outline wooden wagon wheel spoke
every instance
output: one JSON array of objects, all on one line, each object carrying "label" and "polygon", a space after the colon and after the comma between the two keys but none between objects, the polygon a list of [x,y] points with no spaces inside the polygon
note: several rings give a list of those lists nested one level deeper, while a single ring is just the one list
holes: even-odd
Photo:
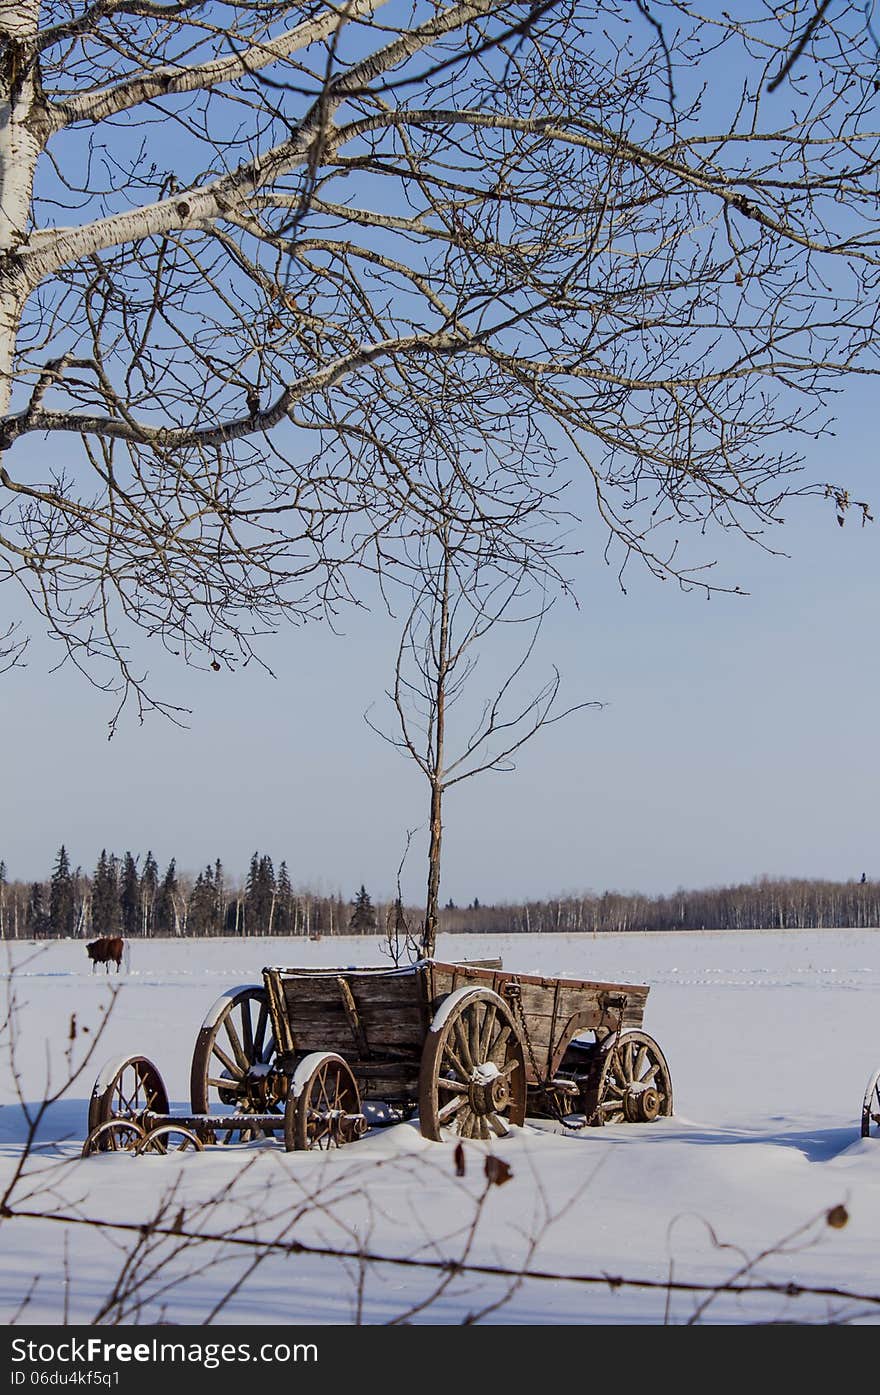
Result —
[{"label": "wooden wagon wheel spoke", "polygon": [[251,1018],[249,1001],[241,1004],[243,1047],[245,1059],[249,1062],[256,1060],[254,1045],[253,1023]]},{"label": "wooden wagon wheel spoke", "polygon": [[462,1112],[454,1121],[455,1130],[460,1137],[469,1138],[473,1136],[474,1115],[470,1107],[466,1107]]},{"label": "wooden wagon wheel spoke", "polygon": [[453,1079],[447,1076],[441,1076],[438,1080],[438,1088],[446,1091],[467,1094],[469,1086],[464,1079]]},{"label": "wooden wagon wheel spoke", "polygon": [[496,1064],[505,1058],[507,1045],[511,1034],[511,1027],[509,1023],[499,1025],[499,1030],[491,1043],[489,1052],[486,1059]]},{"label": "wooden wagon wheel spoke", "polygon": [[602,1116],[603,1122],[607,1123],[618,1122],[625,1122],[625,1117],[621,1101],[621,1099],[609,1100],[601,1102],[599,1108]]},{"label": "wooden wagon wheel spoke", "polygon": [[497,1015],[494,1005],[490,1004],[486,1011],[478,1047],[478,1060],[487,1061],[491,1059],[490,1044],[494,1031]]},{"label": "wooden wagon wheel spoke", "polygon": [[456,1039],[458,1046],[461,1059],[464,1065],[464,1074],[468,1075],[474,1070],[474,1064],[473,1057],[471,1053],[470,1046],[464,1026],[459,1020],[456,1020],[454,1027]]},{"label": "wooden wagon wheel spoke", "polygon": [[488,1123],[491,1128],[498,1137],[503,1138],[507,1137],[509,1133],[509,1129],[498,1116],[494,1112],[490,1112],[487,1116]]},{"label": "wooden wagon wheel spoke", "polygon": [[236,1062],[242,1071],[246,1071],[253,1062],[252,1056],[246,1053],[239,1036],[231,1012],[225,1020],[225,1029],[231,1045]]},{"label": "wooden wagon wheel spoke", "polygon": [[212,1047],[212,1055],[219,1059],[233,1078],[240,1080],[244,1077],[245,1071],[238,1062],[235,1061],[215,1042]]},{"label": "wooden wagon wheel spoke", "polygon": [[443,1063],[446,1068],[453,1070],[461,1081],[466,1081],[469,1077],[471,1072],[465,1065],[448,1043],[444,1051],[444,1059]]},{"label": "wooden wagon wheel spoke", "polygon": [[422,1055],[419,1080],[420,1124],[423,1135],[436,1141],[455,1136],[484,1140],[507,1136],[511,1125],[522,1125],[525,1115],[526,1081],[523,1037],[507,1003],[492,989],[475,986],[456,991],[441,1006],[428,1033]]},{"label": "wooden wagon wheel spoke", "polygon": [[477,1005],[467,1019],[467,1033],[468,1043],[472,1060],[475,1067],[482,1062],[483,1057],[479,1049],[485,1013],[482,1005]]},{"label": "wooden wagon wheel spoke", "polygon": [[274,1042],[266,1043],[265,1036],[269,1019],[267,1003],[263,1000],[260,1005],[254,1039],[255,1058],[264,1064],[268,1058],[267,1051],[271,1054],[274,1050]]},{"label": "wooden wagon wheel spoke", "polygon": [[438,1118],[442,1124],[449,1122],[454,1115],[463,1108],[467,1106],[467,1094],[461,1094],[454,1097],[438,1109]]}]

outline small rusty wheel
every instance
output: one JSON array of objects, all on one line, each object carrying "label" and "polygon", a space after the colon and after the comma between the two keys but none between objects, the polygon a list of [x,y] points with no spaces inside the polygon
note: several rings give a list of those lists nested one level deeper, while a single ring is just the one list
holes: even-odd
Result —
[{"label": "small rusty wheel", "polygon": [[522,1125],[526,1116],[526,1075],[523,1037],[509,1007],[495,991],[481,987],[467,987],[451,993],[439,1007],[427,1036],[420,1065],[420,1126],[422,1135],[437,1142],[455,1136],[484,1140],[507,1136],[511,1125]]},{"label": "small rusty wheel", "polygon": [[134,1150],[136,1154],[164,1154],[192,1150],[200,1152],[204,1151],[203,1142],[193,1130],[181,1125],[166,1123],[151,1129],[136,1145]]},{"label": "small rusty wheel", "polygon": [[146,1111],[167,1115],[169,1108],[168,1096],[158,1068],[144,1056],[133,1056],[113,1061],[104,1066],[94,1086],[89,1106],[88,1127],[89,1134],[102,1123],[115,1119],[140,1121]]},{"label": "small rusty wheel", "polygon": [[193,1114],[230,1115],[230,1127],[216,1126],[215,1137],[217,1143],[244,1142],[264,1136],[273,1137],[275,1131],[238,1125],[233,1121],[236,1114],[279,1113],[279,1131],[282,1125],[284,1077],[275,1067],[276,1045],[270,1019],[266,989],[258,984],[233,989],[219,998],[205,1018],[196,1041],[191,1068],[191,1106]]},{"label": "small rusty wheel", "polygon": [[880,1067],[871,1077],[866,1088],[863,1103],[861,1123],[861,1136],[880,1140]]},{"label": "small rusty wheel", "polygon": [[666,1059],[655,1040],[639,1029],[624,1029],[615,1038],[609,1048],[601,1053],[594,1068],[593,1077],[584,1090],[584,1111],[589,1119],[598,1126],[608,1123],[646,1123],[672,1115],[673,1098],[670,1074]]},{"label": "small rusty wheel", "polygon": [[134,1120],[115,1118],[107,1120],[90,1130],[82,1148],[81,1157],[85,1158],[99,1153],[114,1152],[135,1152],[145,1136],[145,1130]]},{"label": "small rusty wheel", "polygon": [[342,1057],[333,1052],[316,1052],[308,1055],[299,1064],[290,1083],[285,1112],[285,1143],[288,1151],[312,1149],[328,1150],[353,1141],[365,1132],[366,1120],[363,1114],[358,1086],[351,1069]]}]

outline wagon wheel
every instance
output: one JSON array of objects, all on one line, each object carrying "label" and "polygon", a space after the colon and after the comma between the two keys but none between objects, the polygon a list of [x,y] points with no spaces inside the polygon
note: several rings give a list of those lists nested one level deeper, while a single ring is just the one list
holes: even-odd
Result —
[{"label": "wagon wheel", "polygon": [[135,1154],[165,1154],[169,1152],[180,1152],[189,1150],[204,1151],[203,1142],[192,1129],[171,1123],[166,1123],[153,1128],[134,1147]]},{"label": "wagon wheel", "polygon": [[134,1120],[116,1119],[109,1119],[90,1130],[80,1153],[83,1158],[106,1152],[134,1152],[145,1136],[144,1128]]},{"label": "wagon wheel", "polygon": [[609,1123],[646,1123],[672,1114],[673,1099],[670,1072],[665,1058],[659,1046],[650,1036],[638,1029],[624,1029],[617,1036],[612,1046],[598,1057],[593,1073],[584,1090],[584,1111],[590,1121],[598,1125]]},{"label": "wagon wheel", "polygon": [[276,1045],[270,1019],[266,990],[263,986],[251,985],[232,990],[219,998],[203,1022],[195,1046],[191,1069],[191,1106],[193,1114],[230,1115],[230,1126],[215,1128],[216,1142],[228,1143],[236,1136],[242,1143],[262,1136],[274,1137],[274,1130],[235,1125],[234,1114],[278,1113],[281,1129],[284,1077],[275,1070]]},{"label": "wagon wheel", "polygon": [[494,990],[476,987],[457,990],[446,999],[433,1020],[423,1051],[420,1069],[420,1127],[423,1136],[438,1142],[451,1136],[479,1139],[507,1136],[511,1125],[523,1125],[526,1105],[526,1075],[523,1037],[509,1007]]},{"label": "wagon wheel", "polygon": [[169,1108],[168,1096],[158,1068],[144,1056],[133,1056],[109,1063],[102,1070],[94,1086],[89,1106],[88,1129],[90,1134],[102,1123],[115,1119],[140,1122],[145,1111],[167,1115]]},{"label": "wagon wheel", "polygon": [[359,1090],[353,1073],[343,1058],[333,1052],[315,1052],[305,1057],[296,1070],[289,1088],[285,1112],[285,1142],[287,1151],[313,1149],[329,1150],[355,1140],[365,1131],[366,1121],[362,1112]]},{"label": "wagon wheel", "polygon": [[861,1124],[861,1136],[880,1139],[880,1067],[869,1080],[865,1093],[863,1104]]}]

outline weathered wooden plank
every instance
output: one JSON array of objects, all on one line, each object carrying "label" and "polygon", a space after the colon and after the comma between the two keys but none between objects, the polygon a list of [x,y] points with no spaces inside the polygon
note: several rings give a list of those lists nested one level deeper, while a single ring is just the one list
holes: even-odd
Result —
[{"label": "weathered wooden plank", "polygon": [[[408,1035],[420,1040],[424,1035],[421,1018],[414,1011],[406,1014],[383,1014],[377,1018],[359,1014],[363,1033],[373,1049],[378,1049],[382,1038],[391,1033],[397,1035]],[[340,1002],[335,1008],[328,1005],[320,1007],[306,1003],[296,1004],[289,1014],[290,1023],[294,1032],[299,1034],[325,1026],[329,1029],[350,1029],[349,1018]]]},{"label": "weathered wooden plank", "polygon": [[[356,1046],[346,1016],[331,1021],[321,1018],[314,1021],[294,1020],[291,1026],[297,1050],[334,1050],[343,1053]],[[376,1035],[371,1037],[371,1054],[379,1060],[391,1049],[396,1053],[404,1049],[420,1053],[424,1043],[424,1033],[408,1027],[391,1023],[380,1040]]]}]

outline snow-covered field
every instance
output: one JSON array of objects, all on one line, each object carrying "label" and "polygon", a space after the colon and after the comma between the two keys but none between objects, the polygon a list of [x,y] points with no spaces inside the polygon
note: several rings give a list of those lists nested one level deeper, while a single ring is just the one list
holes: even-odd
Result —
[{"label": "snow-covered field", "polygon": [[[113,988],[120,989],[94,1060],[42,1121],[33,1153],[9,1200],[14,1216],[0,1220],[0,1322],[354,1323],[395,1321],[458,1323],[470,1316],[491,1323],[880,1322],[880,1288],[880,1142],[860,1138],[859,1117],[866,1081],[880,1061],[880,931],[447,937],[438,944],[438,958],[502,956],[506,969],[650,984],[645,1027],[667,1054],[675,1093],[675,1116],[649,1125],[618,1125],[566,1134],[551,1122],[535,1120],[494,1144],[467,1142],[465,1177],[456,1176],[452,1145],[424,1141],[414,1121],[372,1131],[365,1139],[332,1153],[288,1153],[273,1140],[160,1157],[111,1154],[79,1159],[92,1083],[106,1058],[140,1052],[159,1066],[174,1108],[187,1111],[190,1063],[198,1027],[217,996],[229,987],[259,981],[263,965],[383,963],[377,942],[364,939],[134,942],[129,972],[93,974],[81,942],[14,945],[4,970],[18,1000],[15,1064],[28,1110],[64,1079],[66,1050],[79,1061]],[[465,1258],[469,1264],[549,1276],[524,1278],[402,1265],[169,1236],[164,1239],[48,1219],[48,1213],[141,1225],[163,1208],[163,1225],[250,1241],[276,1239],[336,1250],[430,1261]],[[5,1187],[20,1161],[28,1129],[4,1039],[0,1101],[0,1176]],[[681,1285],[792,1283],[866,1297],[713,1294],[669,1288],[669,1279]],[[483,1166],[489,1149],[511,1166],[512,1178],[487,1188]],[[849,1218],[844,1226],[827,1225],[826,1212],[842,1204]],[[76,1013],[77,1039],[68,1041],[71,1014]]]}]

